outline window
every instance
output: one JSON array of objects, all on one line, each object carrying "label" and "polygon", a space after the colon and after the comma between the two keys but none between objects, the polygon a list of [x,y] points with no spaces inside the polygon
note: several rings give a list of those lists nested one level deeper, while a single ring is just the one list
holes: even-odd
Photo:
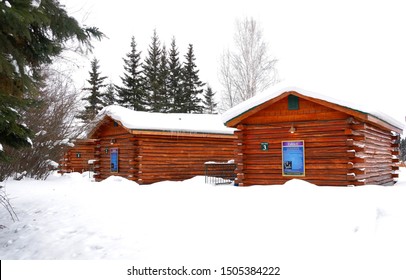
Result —
[{"label": "window", "polygon": [[299,108],[299,97],[294,95],[289,95],[288,98],[288,110],[298,110]]}]

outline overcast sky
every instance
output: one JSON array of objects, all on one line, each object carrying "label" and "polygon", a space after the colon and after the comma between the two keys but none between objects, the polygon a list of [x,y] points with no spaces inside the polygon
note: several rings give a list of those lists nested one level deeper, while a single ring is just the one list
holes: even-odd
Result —
[{"label": "overcast sky", "polygon": [[100,60],[102,74],[109,77],[114,83],[120,83],[119,76],[123,74],[123,58],[130,49],[130,38],[134,36],[142,55],[146,55],[154,28],[163,43],[170,47],[171,38],[175,36],[182,60],[189,43],[194,45],[196,60],[202,82],[209,83],[218,93],[222,90],[218,82],[218,74],[219,59],[223,50],[232,44],[235,20],[244,17],[253,17],[261,24],[272,55],[278,59],[277,67],[280,78],[292,86],[297,86],[326,95],[373,106],[403,121],[406,114],[405,94],[406,90],[406,19],[403,1],[351,1],[247,0],[211,0],[197,1],[177,0],[173,1],[157,0],[119,0],[111,1],[89,0],[61,0],[70,14],[83,24],[98,26],[109,37],[101,42],[94,42],[95,49],[93,55],[89,55],[89,60],[81,62],[81,66],[75,77],[77,84],[83,84],[88,77],[90,61],[94,56]]}]

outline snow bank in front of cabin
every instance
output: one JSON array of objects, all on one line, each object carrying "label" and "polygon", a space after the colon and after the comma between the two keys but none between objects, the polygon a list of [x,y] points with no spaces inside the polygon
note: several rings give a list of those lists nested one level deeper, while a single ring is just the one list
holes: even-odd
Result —
[{"label": "snow bank in front of cabin", "polygon": [[287,82],[283,82],[276,85],[270,88],[265,92],[257,95],[239,104],[234,107],[223,113],[222,118],[223,123],[226,123],[231,120],[260,105],[272,99],[277,97],[285,92],[294,91],[306,96],[326,101],[335,104],[371,115],[388,123],[396,127],[404,129],[404,124],[390,116],[366,104],[356,104],[349,101],[336,99],[332,97],[324,95],[303,89],[299,87],[289,85]]},{"label": "snow bank in front of cabin", "polygon": [[220,115],[204,114],[192,114],[170,113],[164,113],[144,112],[131,110],[117,105],[110,105],[101,110],[96,119],[96,122],[100,121],[106,115],[121,123],[125,127],[129,129],[144,130],[178,132],[203,133],[228,134],[233,134],[234,129],[224,126]]},{"label": "snow bank in front of cabin", "polygon": [[[0,259],[53,259],[132,260],[133,265],[157,267],[178,266],[219,268],[223,266],[281,266],[281,279],[404,279],[406,275],[403,256],[406,251],[406,203],[406,183],[403,170],[399,183],[393,187],[369,186],[353,188],[318,187],[301,180],[292,180],[281,186],[235,187],[231,185],[205,185],[203,176],[180,182],[162,182],[150,185],[140,185],[120,177],[113,176],[101,182],[93,182],[88,173],[80,174],[51,175],[47,181],[26,180],[5,182],[6,190],[21,221],[13,223],[1,208],[0,224],[6,226],[0,230]],[[210,276],[214,280],[222,277]]]}]

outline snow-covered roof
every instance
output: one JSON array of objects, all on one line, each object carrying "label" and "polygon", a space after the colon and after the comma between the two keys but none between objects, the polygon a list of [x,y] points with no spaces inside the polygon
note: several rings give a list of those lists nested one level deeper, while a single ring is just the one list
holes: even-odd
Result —
[{"label": "snow-covered roof", "polygon": [[110,117],[116,121],[120,122],[124,127],[130,130],[156,131],[171,132],[195,133],[214,134],[221,134],[232,135],[235,129],[226,127],[223,123],[220,115],[214,114],[197,114],[175,113],[160,113],[136,111],[117,105],[111,105],[102,109],[94,121],[91,130],[106,116]]},{"label": "snow-covered roof", "polygon": [[223,123],[227,123],[236,118],[265,103],[270,100],[275,98],[286,92],[295,92],[301,95],[335,104],[358,112],[373,116],[378,119],[397,128],[402,129],[404,128],[404,124],[389,116],[385,114],[366,105],[355,104],[351,102],[343,100],[339,100],[332,97],[309,91],[296,87],[282,85],[280,86],[275,86],[272,91],[265,92],[255,96],[241,103],[225,112],[222,116]]}]

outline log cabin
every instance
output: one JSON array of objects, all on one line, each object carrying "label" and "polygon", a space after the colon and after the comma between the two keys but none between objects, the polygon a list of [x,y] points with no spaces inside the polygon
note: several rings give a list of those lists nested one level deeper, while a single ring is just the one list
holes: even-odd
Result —
[{"label": "log cabin", "polygon": [[90,171],[92,169],[95,157],[95,150],[96,146],[95,143],[95,139],[77,139],[72,142],[74,142],[74,146],[70,148],[65,152],[63,157],[59,163],[59,173],[66,173],[77,172],[82,173],[86,171]]},{"label": "log cabin", "polygon": [[362,107],[294,87],[280,88],[272,93],[265,93],[254,97],[236,106],[223,114],[223,122],[229,127],[236,128],[237,145],[235,155],[237,182],[238,186],[282,184],[293,178],[302,179],[317,185],[332,186],[356,186],[368,184],[391,185],[395,183],[397,177],[400,133],[402,133],[403,124],[381,113],[372,112]]},{"label": "log cabin", "polygon": [[232,159],[234,155],[234,129],[225,127],[219,115],[197,114],[171,114],[134,111],[115,105],[104,108],[90,125],[85,137],[76,141],[76,145],[66,153],[60,165],[60,173],[94,170],[94,178],[98,181],[105,179],[112,175],[121,176],[141,184],[149,184],[165,180],[184,180],[199,175],[204,175],[204,163],[209,161],[226,162]]}]

